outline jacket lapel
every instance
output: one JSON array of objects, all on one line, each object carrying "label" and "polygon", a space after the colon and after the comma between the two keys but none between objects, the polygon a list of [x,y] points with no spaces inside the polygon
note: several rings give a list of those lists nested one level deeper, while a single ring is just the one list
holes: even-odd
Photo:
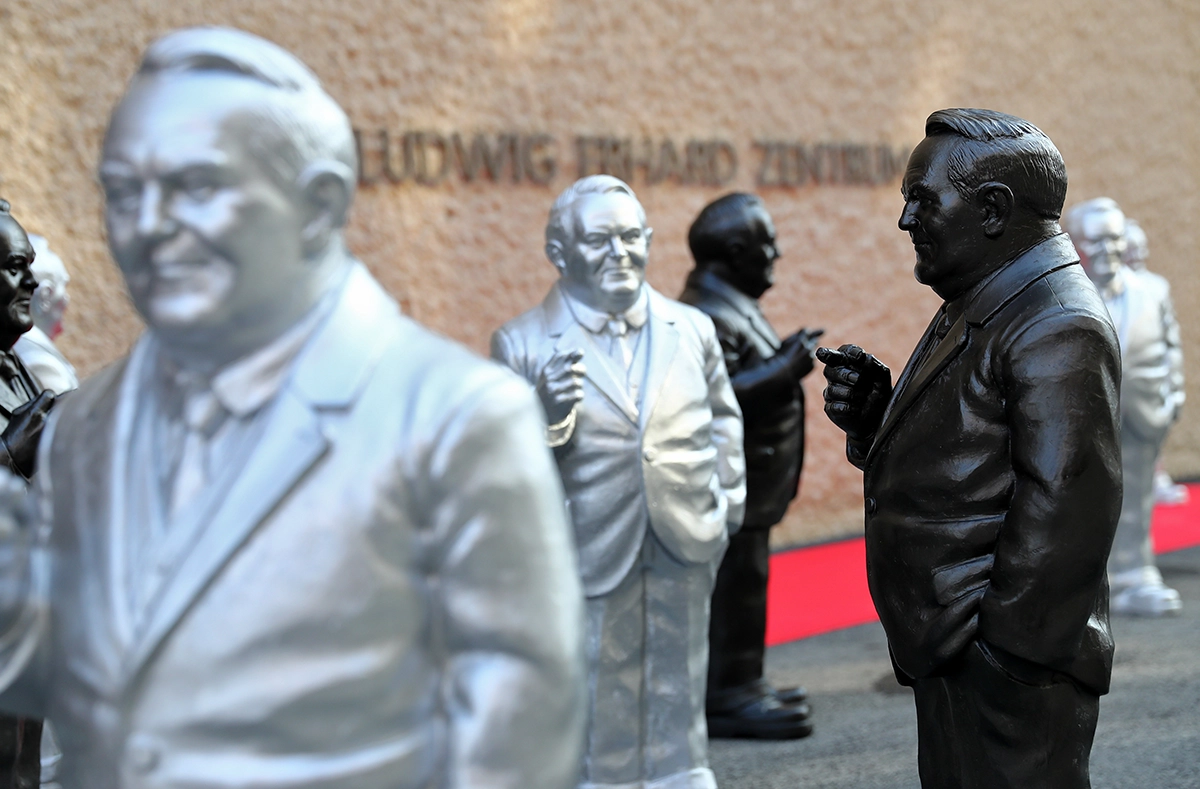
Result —
[{"label": "jacket lapel", "polygon": [[635,425],[638,421],[638,407],[630,397],[626,385],[618,380],[616,372],[607,352],[595,341],[590,332],[580,326],[563,299],[559,286],[555,284],[543,303],[550,337],[553,341],[552,351],[558,354],[581,348],[584,352],[585,377],[622,413]]},{"label": "jacket lapel", "polygon": [[1007,305],[1036,282],[1052,272],[1077,263],[1079,259],[1067,234],[1061,233],[1036,243],[983,282],[969,298],[962,315],[955,321],[946,336],[919,369],[914,369],[908,380],[902,375],[867,457],[868,463],[903,415],[934,379],[967,345],[971,327],[981,327]]},{"label": "jacket lapel", "polygon": [[868,455],[868,461],[901,417],[921,394],[933,379],[966,347],[969,337],[965,314],[962,314],[928,357],[907,379],[902,375]]},{"label": "jacket lapel", "polygon": [[678,330],[674,327],[674,317],[670,311],[670,306],[665,298],[645,284],[649,294],[649,316],[645,327],[649,329],[649,359],[645,383],[640,423],[644,430],[651,416],[675,354],[679,340]]},{"label": "jacket lapel", "polygon": [[222,568],[315,463],[328,451],[332,441],[322,432],[321,410],[347,407],[354,401],[380,356],[399,329],[397,309],[360,264],[355,263],[351,270],[333,312],[298,356],[291,379],[267,408],[267,423],[241,474],[200,534],[175,576],[166,584],[146,626],[131,653],[126,669],[130,677],[140,669]]}]

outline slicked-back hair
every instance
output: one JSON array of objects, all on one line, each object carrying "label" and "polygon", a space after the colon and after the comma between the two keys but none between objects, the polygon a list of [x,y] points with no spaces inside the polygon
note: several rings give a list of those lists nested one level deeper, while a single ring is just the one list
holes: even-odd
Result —
[{"label": "slicked-back hair", "polygon": [[562,192],[555,200],[550,210],[545,231],[546,242],[556,241],[564,245],[571,243],[575,233],[573,206],[582,198],[588,195],[601,194],[616,192],[628,195],[636,205],[639,218],[644,229],[646,225],[645,211],[630,186],[620,179],[610,175],[591,175],[578,180]]},{"label": "slicked-back hair", "polygon": [[261,105],[247,109],[253,119],[244,142],[251,153],[282,186],[291,187],[309,164],[321,160],[340,162],[356,173],[357,159],[352,128],[344,111],[324,90],[315,74],[293,55],[271,42],[240,30],[218,27],[195,27],[175,31],[155,41],[146,51],[130,89],[139,81],[173,74],[222,73],[255,81],[269,88]]},{"label": "slicked-back hair", "polygon": [[734,192],[723,196],[705,206],[689,228],[688,243],[695,262],[700,265],[723,259],[728,252],[728,245],[733,235],[740,231],[749,231],[744,214],[749,207],[762,207],[762,200],[753,194]]},{"label": "slicked-back hair", "polygon": [[1061,154],[1049,138],[1033,124],[1020,118],[993,110],[959,108],[936,111],[926,120],[926,137],[949,136],[957,138],[957,143],[950,153],[948,161],[948,177],[959,193],[967,200],[973,200],[979,186],[988,182],[1000,182],[1012,189],[1017,204],[1045,219],[1057,219],[1061,216],[1067,189],[1067,173]]}]

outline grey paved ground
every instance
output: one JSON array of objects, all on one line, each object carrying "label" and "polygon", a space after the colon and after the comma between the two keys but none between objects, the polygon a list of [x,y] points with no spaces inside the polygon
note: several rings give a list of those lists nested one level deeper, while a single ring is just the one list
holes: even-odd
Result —
[{"label": "grey paved ground", "polygon": [[[888,664],[883,632],[876,623],[774,648],[768,654],[768,676],[778,684],[805,684],[813,698],[816,733],[806,740],[777,743],[716,740],[710,746],[710,759],[721,789],[917,789],[915,722],[910,691],[896,684]],[[1115,619],[1116,653],[1112,692],[1102,700],[1100,721],[1092,759],[1093,789],[1200,789],[1200,547],[1159,557],[1165,580],[1180,591],[1185,605],[1182,616],[1163,620]]]}]

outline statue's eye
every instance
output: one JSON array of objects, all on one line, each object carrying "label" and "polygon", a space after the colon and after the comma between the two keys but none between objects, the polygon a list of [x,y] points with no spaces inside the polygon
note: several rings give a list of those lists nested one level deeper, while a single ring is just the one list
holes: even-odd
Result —
[{"label": "statue's eye", "polygon": [[139,185],[131,179],[108,179],[103,182],[106,201],[110,208],[114,208],[121,211],[136,211],[140,193]]},{"label": "statue's eye", "polygon": [[205,201],[211,199],[218,187],[217,181],[206,173],[189,173],[180,179],[179,188],[189,199],[196,201]]}]

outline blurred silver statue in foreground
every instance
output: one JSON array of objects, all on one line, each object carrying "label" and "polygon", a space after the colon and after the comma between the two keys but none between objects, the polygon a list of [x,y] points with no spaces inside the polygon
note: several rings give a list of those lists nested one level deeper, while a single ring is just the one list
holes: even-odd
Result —
[{"label": "blurred silver statue in foreground", "polygon": [[86,382],[57,408],[42,444],[36,490],[46,545],[33,548],[31,593],[19,607],[20,552],[4,555],[3,705],[52,718],[66,754],[58,776],[66,787],[176,787],[563,789],[577,776],[583,724],[581,595],[562,502],[537,403],[522,381],[408,320],[345,246],[342,230],[356,184],[353,140],[347,117],[300,62],[274,45],[239,31],[207,28],[178,31],[153,44],[111,119],[100,160],[110,247],[148,329],[127,357]]},{"label": "blurred silver statue in foreground", "polygon": [[62,259],[50,249],[44,237],[30,233],[29,237],[36,254],[31,270],[38,283],[32,302],[33,327],[18,339],[14,351],[44,389],[59,394],[77,388],[79,383],[75,369],[52,342],[61,333],[63,318],[70,299],[67,290],[70,278]]},{"label": "blurred silver statue in foreground", "polygon": [[546,231],[546,254],[561,276],[540,305],[506,324],[492,337],[492,354],[536,386],[551,425],[547,442],[554,446],[573,522],[587,607],[589,722],[581,789],[708,789],[716,784],[708,765],[705,707],[710,599],[716,571],[728,543],[727,534],[741,525],[745,496],[742,421],[711,320],[698,310],[663,297],[643,282],[652,231],[630,187],[612,176],[582,178],[554,201]]},{"label": "blurred silver statue in foreground", "polygon": [[1150,537],[1150,523],[1155,497],[1155,469],[1163,443],[1185,400],[1179,327],[1171,304],[1169,286],[1165,278],[1144,269],[1138,271],[1123,264],[1122,257],[1128,254],[1127,220],[1115,200],[1098,198],[1075,205],[1066,215],[1066,226],[1088,274],[1102,294],[1117,330],[1122,356],[1121,419],[1124,499],[1110,561],[1111,608],[1114,612],[1155,616],[1180,611],[1181,601],[1177,591],[1166,586],[1155,563]]}]

